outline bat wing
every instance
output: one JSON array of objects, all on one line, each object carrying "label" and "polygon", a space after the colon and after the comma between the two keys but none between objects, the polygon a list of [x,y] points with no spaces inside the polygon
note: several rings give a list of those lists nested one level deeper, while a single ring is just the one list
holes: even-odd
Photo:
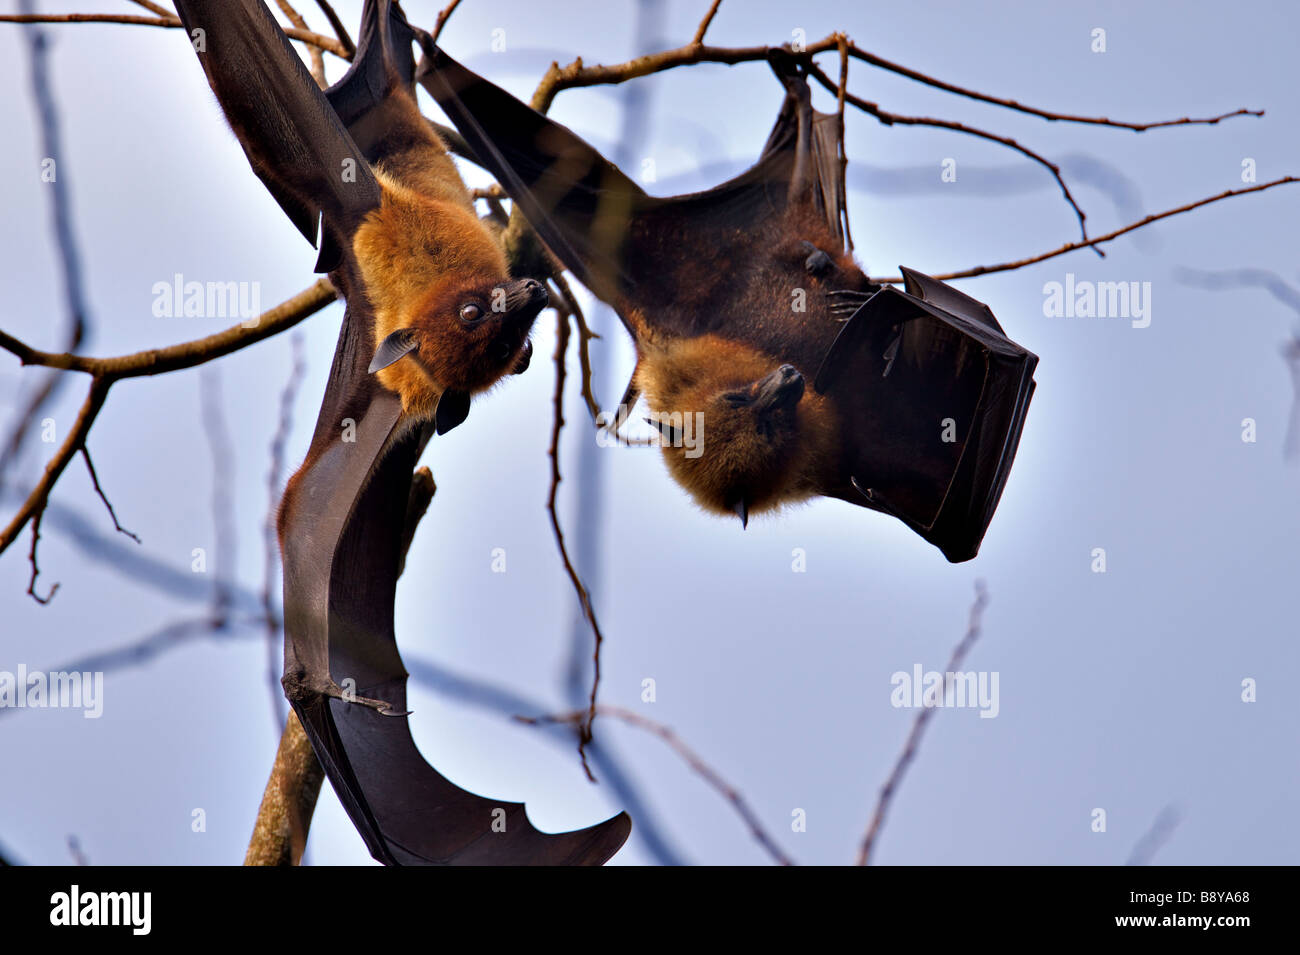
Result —
[{"label": "bat wing", "polygon": [[807,82],[794,57],[785,51],[772,50],[771,65],[787,87],[786,98],[758,162],[739,176],[705,192],[665,198],[651,197],[582,138],[458,63],[421,34],[424,56],[415,74],[560,261],[600,297],[618,306],[652,314],[656,327],[681,334],[700,334],[713,318],[726,312],[698,302],[684,302],[692,289],[717,285],[718,270],[733,271],[737,245],[761,240],[783,224],[790,207],[810,208],[841,250],[844,198],[839,185],[839,131],[836,117],[813,111]]},{"label": "bat wing", "polygon": [[[415,746],[405,719],[405,678],[393,631],[393,606],[412,471],[433,430],[444,431],[463,418],[464,409],[454,395],[427,426],[412,428],[402,417],[400,400],[367,372],[373,352],[373,317],[350,246],[350,232],[379,201],[379,188],[363,155],[286,41],[281,30],[259,0],[181,0],[176,4],[219,101],[256,172],[303,234],[314,240],[318,215],[324,219],[322,257],[349,303],[307,459],[286,490],[279,521],[284,571],[285,689],[338,796],[375,858],[388,864],[567,864],[604,862],[623,844],[631,828],[625,813],[587,830],[549,835],[531,827],[522,805],[489,800],[459,788],[429,766]],[[376,58],[386,70],[387,4],[368,4],[367,48],[381,51],[374,59],[360,55],[360,75],[369,78]],[[377,102],[351,73],[339,102],[354,122],[365,123],[364,102]]]},{"label": "bat wing", "polygon": [[339,81],[324,92],[324,96],[364,155],[373,163],[381,158],[389,139],[396,132],[386,116],[377,111],[395,86],[403,86],[413,98],[415,65],[412,45],[416,34],[400,9],[392,5],[390,0],[365,0],[355,54],[349,69]]},{"label": "bat wing", "polygon": [[381,202],[380,187],[360,151],[261,0],[176,0],[176,8],[211,86],[252,167],[300,233],[315,247],[318,229],[323,223],[318,272],[328,272],[335,268],[364,216]]},{"label": "bat wing", "polygon": [[817,391],[832,397],[853,425],[842,483],[833,496],[894,515],[940,549],[951,562],[974,558],[999,500],[1017,449],[1024,419],[1035,385],[1032,377],[1038,358],[1005,336],[988,307],[943,283],[905,268],[906,291],[886,287],[869,298],[844,325],[814,378]]},{"label": "bat wing", "polygon": [[285,689],[341,802],[375,858],[387,864],[602,864],[619,849],[631,831],[626,813],[587,829],[559,834],[542,833],[531,825],[521,804],[487,799],[457,787],[427,763],[414,744],[406,719],[406,674],[395,642],[393,612],[411,475],[434,426],[414,430],[401,421],[400,400],[365,373],[370,351],[347,316],[307,462],[287,493],[281,531],[284,569]]}]

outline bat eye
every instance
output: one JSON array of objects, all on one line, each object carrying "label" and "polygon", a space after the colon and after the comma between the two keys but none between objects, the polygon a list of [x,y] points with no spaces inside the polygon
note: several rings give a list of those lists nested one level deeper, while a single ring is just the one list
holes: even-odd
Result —
[{"label": "bat eye", "polygon": [[467,324],[471,324],[480,320],[483,315],[483,310],[477,303],[469,302],[462,305],[458,313],[461,321]]}]

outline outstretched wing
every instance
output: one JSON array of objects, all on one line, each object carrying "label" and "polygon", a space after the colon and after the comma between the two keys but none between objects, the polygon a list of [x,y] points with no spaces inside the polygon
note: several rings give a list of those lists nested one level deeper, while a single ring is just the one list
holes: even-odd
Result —
[{"label": "outstretched wing", "polygon": [[787,95],[758,162],[744,173],[707,191],[668,198],[652,197],[578,135],[469,70],[420,35],[425,54],[415,74],[560,261],[599,296],[619,306],[639,309],[662,329],[685,334],[698,333],[717,309],[672,307],[712,273],[716,282],[719,266],[731,272],[738,245],[761,243],[766,235],[784,224],[789,209],[809,210],[841,251],[844,199],[839,184],[839,132],[836,117],[814,112],[806,79],[794,55],[774,49],[770,63],[787,88]]}]

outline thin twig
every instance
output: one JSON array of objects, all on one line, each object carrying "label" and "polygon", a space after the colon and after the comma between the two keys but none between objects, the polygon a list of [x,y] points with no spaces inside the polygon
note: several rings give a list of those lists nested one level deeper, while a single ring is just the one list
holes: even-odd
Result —
[{"label": "thin twig", "polygon": [[581,378],[581,393],[593,421],[597,422],[601,410],[594,394],[593,379],[593,371],[590,357],[589,344],[591,340],[600,337],[591,331],[584,314],[569,284],[562,271],[557,270],[552,278],[565,312],[574,319],[578,329],[578,349]]},{"label": "thin twig", "polygon": [[285,699],[279,675],[282,660],[280,637],[282,622],[274,610],[273,591],[279,553],[276,518],[281,495],[285,449],[292,426],[294,404],[306,370],[301,333],[295,333],[291,338],[292,366],[289,378],[281,394],[278,425],[270,446],[270,463],[267,480],[268,490],[268,508],[263,528],[264,560],[263,584],[260,597],[266,628],[267,673],[271,699],[271,713],[275,727],[278,731],[285,722]]},{"label": "thin twig", "polygon": [[[22,29],[29,46],[31,87],[40,129],[42,159],[50,161],[51,218],[61,274],[63,292],[69,319],[65,350],[76,351],[85,339],[88,327],[80,253],[73,224],[72,207],[57,104],[50,79],[49,48],[45,30],[30,24]],[[10,439],[0,453],[0,482],[10,465],[18,460],[41,412],[55,397],[64,384],[64,375],[47,375],[16,418]],[[30,0],[25,0],[20,9],[32,10]]]},{"label": "thin twig", "polygon": [[566,376],[565,361],[570,335],[568,317],[557,312],[557,341],[554,356],[556,371],[552,433],[549,454],[551,465],[551,479],[547,502],[547,507],[558,550],[567,574],[579,599],[583,613],[591,627],[594,637],[593,665],[594,669],[587,716],[579,727],[579,753],[583,769],[589,780],[597,782],[587,761],[586,744],[592,739],[592,724],[597,713],[596,699],[601,675],[600,655],[603,638],[589,595],[570,559],[566,546],[556,507],[559,485],[562,480],[559,461],[560,439],[564,423],[563,410],[564,387]]},{"label": "thin twig", "polygon": [[69,834],[66,838],[67,847],[75,865],[79,867],[84,867],[90,865],[89,859],[83,849],[77,836],[73,834]]},{"label": "thin twig", "polygon": [[225,629],[234,598],[237,540],[233,501],[233,487],[235,479],[234,449],[225,420],[219,367],[210,365],[203,368],[200,375],[201,420],[212,458],[212,510],[215,541],[212,618],[214,629]]},{"label": "thin twig", "polygon": [[85,443],[83,442],[80,450],[88,470],[95,491],[107,509],[113,522],[115,530],[131,538],[138,544],[142,543],[140,537],[133,532],[123,527],[117,519],[114,508],[100,485],[97,474]]},{"label": "thin twig", "polygon": [[714,0],[698,27],[691,42],[691,46],[701,46],[707,31],[718,11],[722,0]]},{"label": "thin twig", "polygon": [[149,10],[161,17],[168,18],[174,15],[171,11],[166,8],[154,3],[149,0],[130,0],[134,3]]},{"label": "thin twig", "polygon": [[[856,863],[861,867],[869,864],[874,845],[883,824],[887,811],[907,768],[917,754],[920,741],[926,726],[937,710],[937,706],[923,705],[916,715],[904,747],[879,795],[869,826],[862,841]],[[982,613],[987,603],[987,593],[983,581],[977,580],[975,585],[976,597],[970,611],[968,629],[950,657],[945,672],[957,672],[970,648],[979,637],[982,620]]]},{"label": "thin twig", "polygon": [[[27,23],[106,23],[150,26],[171,29],[182,28],[180,17],[166,16],[149,17],[137,15],[91,14],[67,14],[61,15],[49,14],[45,15],[0,15],[0,22]],[[289,38],[337,55],[344,59],[350,59],[354,51],[350,51],[337,39],[295,27],[287,27],[282,30]]]},{"label": "thin twig", "polygon": [[[742,794],[697,754],[670,728],[631,710],[611,704],[600,704],[596,710],[603,716],[609,716],[658,736],[716,791],[733,806],[757,843],[780,865],[790,866],[795,864],[761,825],[756,814],[748,804]],[[587,717],[587,711],[578,710],[573,712],[536,717],[514,716],[517,721],[530,725],[539,725],[545,723],[565,723],[580,726]]]},{"label": "thin twig", "polygon": [[[872,102],[845,91],[845,99],[852,105],[875,118],[885,125],[911,125],[945,129],[988,140],[1015,150],[1048,170],[1056,181],[1067,203],[1074,212],[1079,222],[1082,240],[1087,240],[1086,215],[1073,196],[1062,174],[1059,166],[1037,152],[1026,147],[1013,138],[993,133],[958,122],[934,118],[909,116],[888,112]],[[839,95],[840,89],[817,65],[811,64],[809,73],[828,90]],[[1100,255],[1105,254],[1094,246],[1094,250]]]},{"label": "thin twig", "polygon": [[47,464],[41,477],[15,516],[0,534],[0,553],[7,549],[29,520],[33,519],[43,508],[50,492],[73,456],[81,447],[89,430],[102,406],[110,385],[105,379],[95,377],[72,428],[62,444]]},{"label": "thin twig", "polygon": [[1148,865],[1159,850],[1168,842],[1181,820],[1182,814],[1176,805],[1167,805],[1159,813],[1148,830],[1136,842],[1125,864],[1127,866],[1141,866]]},{"label": "thin twig", "polygon": [[[322,49],[315,45],[308,45],[308,52],[310,60],[310,72],[320,88],[324,89],[328,85],[326,79]],[[282,12],[294,27],[304,31],[309,30],[306,21],[288,0],[276,0],[277,4]]]},{"label": "thin twig", "polygon": [[48,463],[42,476],[14,517],[0,534],[0,553],[4,552],[43,503],[74,454],[80,450],[112,384],[120,379],[158,374],[195,366],[248,346],[291,327],[332,302],[336,293],[329,281],[321,280],[310,288],[262,314],[254,326],[239,325],[205,338],[162,349],[152,349],[116,358],[98,359],[68,354],[51,354],[34,349],[10,335],[0,331],[0,347],[15,354],[23,363],[81,371],[92,375],[91,385],[73,426],[63,443]]},{"label": "thin twig", "polygon": [[1112,120],[1104,117],[1088,117],[1048,111],[1025,105],[1013,100],[993,96],[951,84],[895,63],[863,50],[856,45],[850,44],[850,55],[869,64],[903,76],[920,83],[961,96],[1053,121],[1096,125],[1139,132],[1156,128],[1189,125],[1214,125],[1224,120],[1240,116],[1264,116],[1264,110],[1241,109],[1207,118],[1187,118],[1141,123]]},{"label": "thin twig", "polygon": [[432,41],[436,43],[447,21],[459,5],[462,0],[450,0],[446,7],[441,10],[437,16],[433,30],[431,34]]},{"label": "thin twig", "polygon": [[317,0],[318,5],[326,17],[342,46],[347,52],[346,59],[353,59],[356,47],[345,26],[328,0]]},{"label": "thin twig", "polygon": [[[1084,248],[1111,241],[1123,235],[1160,220],[1193,210],[1232,197],[1263,191],[1281,185],[1300,182],[1300,177],[1288,176],[1276,180],[1242,189],[1228,190],[1220,194],[1147,216],[1140,220],[1101,236],[1091,238],[1085,241],[1068,243],[1052,251],[1010,262],[987,266],[981,266],[954,272],[935,274],[934,278],[947,281],[1013,270],[1044,261]],[[885,284],[900,284],[904,280],[900,277],[891,277],[879,279],[873,277],[873,281]]]},{"label": "thin twig", "polygon": [[[844,34],[840,34],[838,43],[840,56],[840,77],[837,94],[837,118],[839,145],[839,186],[842,203],[847,195],[847,160],[845,111],[849,68],[848,39]],[[851,252],[854,248],[846,207],[842,206],[837,214],[839,222],[843,229],[846,249]]]},{"label": "thin twig", "polygon": [[60,584],[56,582],[45,597],[41,597],[35,590],[36,582],[40,572],[37,560],[37,552],[40,536],[39,529],[44,510],[44,504],[34,514],[32,522],[32,537],[29,558],[31,569],[29,583],[26,593],[32,597],[37,603],[44,605],[50,602],[59,589]]}]

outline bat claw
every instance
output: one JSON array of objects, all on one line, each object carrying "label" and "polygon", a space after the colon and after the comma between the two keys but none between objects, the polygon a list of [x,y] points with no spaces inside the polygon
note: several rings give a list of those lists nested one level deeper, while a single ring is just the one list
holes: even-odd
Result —
[{"label": "bat claw", "polygon": [[346,703],[360,705],[373,709],[381,715],[392,717],[405,717],[412,713],[408,710],[398,710],[388,701],[376,698],[362,697],[351,691],[345,691],[335,683],[331,684],[325,691],[328,696],[338,699]]}]

